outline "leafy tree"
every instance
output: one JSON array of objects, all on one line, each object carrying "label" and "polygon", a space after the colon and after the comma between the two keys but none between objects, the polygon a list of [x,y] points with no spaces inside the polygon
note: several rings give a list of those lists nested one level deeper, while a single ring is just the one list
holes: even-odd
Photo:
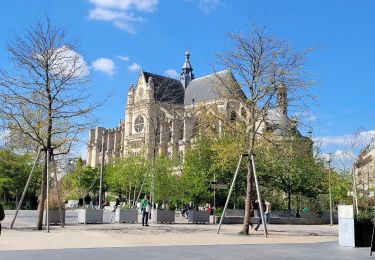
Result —
[{"label": "leafy tree", "polygon": [[98,170],[90,167],[84,166],[82,160],[79,160],[76,167],[74,171],[67,173],[61,180],[61,189],[64,193],[65,199],[75,199],[82,198],[85,194],[90,193],[97,193],[99,189],[99,175]]},{"label": "leafy tree", "polygon": [[129,206],[131,203],[131,199],[135,203],[137,199],[138,193],[141,192],[142,184],[145,184],[149,169],[148,163],[143,157],[139,156],[132,157],[126,157],[119,160],[115,162],[111,165],[106,167],[106,171],[105,180],[108,187],[108,190],[115,193],[124,195],[128,200]]},{"label": "leafy tree", "polygon": [[196,204],[209,201],[211,197],[210,186],[210,182],[213,178],[211,168],[213,161],[213,153],[210,147],[211,142],[209,140],[199,139],[195,144],[193,148],[187,150],[185,158],[181,180],[184,191],[184,201],[190,201]]},{"label": "leafy tree", "polygon": [[154,180],[155,197],[156,201],[157,201],[169,204],[176,204],[180,197],[181,191],[179,183],[180,183],[180,176],[173,173],[174,167],[173,161],[169,158],[164,156],[160,156],[155,159],[154,164],[151,170],[153,172]]},{"label": "leafy tree", "polygon": [[313,156],[311,149],[311,143],[310,139],[296,136],[290,136],[282,139],[275,145],[271,144],[267,146],[263,146],[257,158],[259,172],[261,184],[270,188],[283,191],[287,199],[287,208],[291,211],[292,199],[293,194],[299,199],[303,196],[316,199],[319,194],[325,193],[327,189],[325,168],[323,164]]},{"label": "leafy tree", "polygon": [[[0,152],[0,190],[3,195],[4,202],[6,202],[11,198],[15,198],[15,206],[17,206],[19,200],[25,185],[33,163],[33,159],[31,154],[22,154],[24,155],[17,154],[7,149],[2,149]],[[35,168],[36,174],[34,174],[29,189],[29,196],[34,197],[38,189],[36,183],[40,177],[40,168]]]}]

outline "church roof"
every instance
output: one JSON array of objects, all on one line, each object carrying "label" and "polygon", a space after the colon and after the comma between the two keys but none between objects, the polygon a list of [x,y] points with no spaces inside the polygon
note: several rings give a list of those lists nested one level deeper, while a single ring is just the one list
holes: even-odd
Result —
[{"label": "church roof", "polygon": [[292,123],[290,118],[285,114],[281,113],[275,109],[271,109],[267,111],[266,121],[269,125],[270,129],[272,129],[272,134],[276,136],[285,136],[290,134],[293,133],[300,137],[302,136],[298,129],[292,129],[291,126]]},{"label": "church roof", "polygon": [[181,104],[181,106],[184,102],[184,88],[181,82],[178,80],[163,76],[147,72],[143,72],[143,74],[145,78],[147,83],[148,83],[150,77],[152,77],[154,84],[154,98],[158,101],[163,102],[167,102],[177,104]]},{"label": "church roof", "polygon": [[217,99],[228,97],[229,98],[235,94],[238,93],[244,96],[235,79],[230,70],[224,70],[199,78],[197,78],[191,81],[185,91],[184,105],[189,105],[193,103],[201,102],[210,101]]}]

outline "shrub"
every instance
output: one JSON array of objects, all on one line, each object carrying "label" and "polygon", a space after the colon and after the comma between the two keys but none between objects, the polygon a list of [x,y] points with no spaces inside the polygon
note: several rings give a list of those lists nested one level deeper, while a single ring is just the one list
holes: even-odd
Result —
[{"label": "shrub", "polygon": [[359,210],[358,214],[355,215],[355,219],[359,222],[363,222],[362,223],[371,221],[374,222],[375,218],[375,210],[372,208],[369,208],[365,209]]}]

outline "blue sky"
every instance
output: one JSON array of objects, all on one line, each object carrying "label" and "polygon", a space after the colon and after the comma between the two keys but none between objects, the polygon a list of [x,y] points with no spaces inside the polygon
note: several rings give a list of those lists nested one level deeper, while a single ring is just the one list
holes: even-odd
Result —
[{"label": "blue sky", "polygon": [[[375,1],[368,0],[356,1],[343,0],[337,1],[320,0],[310,1],[291,0],[287,1],[225,0],[74,0],[57,1],[39,0],[29,1],[14,0],[2,2],[0,12],[2,24],[0,28],[0,46],[4,46],[14,33],[21,33],[30,24],[48,14],[54,23],[65,28],[70,38],[79,40],[81,52],[89,67],[92,80],[90,87],[98,100],[104,96],[110,95],[108,100],[96,114],[104,127],[115,127],[123,117],[126,95],[129,84],[136,81],[139,67],[154,73],[173,75],[180,72],[186,50],[191,51],[191,62],[197,77],[211,73],[215,58],[214,53],[223,51],[229,44],[227,32],[246,32],[252,23],[267,27],[266,31],[278,38],[287,40],[297,49],[318,47],[308,60],[307,69],[317,83],[313,91],[318,98],[312,108],[311,125],[313,129],[313,136],[322,140],[322,152],[333,151],[339,156],[348,146],[348,142],[356,131],[362,128],[362,136],[367,137],[374,134],[375,124],[375,85],[373,80],[375,56]],[[0,66],[7,66],[7,60],[4,48],[0,48]]]}]

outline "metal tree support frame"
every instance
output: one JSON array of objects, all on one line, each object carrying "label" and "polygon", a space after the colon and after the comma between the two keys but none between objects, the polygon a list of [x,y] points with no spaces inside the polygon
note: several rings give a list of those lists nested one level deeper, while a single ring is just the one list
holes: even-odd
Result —
[{"label": "metal tree support frame", "polygon": [[234,187],[239,171],[242,160],[244,157],[248,157],[250,155],[252,164],[254,177],[258,200],[260,206],[259,208],[261,215],[262,222],[264,230],[264,234],[266,238],[268,234],[262,205],[261,204],[261,196],[258,183],[258,180],[255,167],[254,159],[254,155],[252,154],[244,153],[240,156],[239,160],[231,185],[227,198],[224,208],[222,213],[217,231],[217,234],[219,234],[224,216]]},{"label": "metal tree support frame", "polygon": [[26,184],[20,200],[17,206],[17,208],[13,219],[10,226],[10,229],[12,229],[16,218],[25,196],[29,185],[31,181],[34,170],[34,169],[36,165],[39,160],[41,152],[41,150],[39,150],[36,158],[30,173]]},{"label": "metal tree support frame", "polygon": [[53,169],[54,175],[56,188],[58,203],[59,211],[61,227],[63,228],[64,226],[64,222],[62,210],[60,193],[59,184],[57,178],[57,169],[56,162],[52,153],[52,157]]},{"label": "metal tree support frame", "polygon": [[54,168],[53,172],[54,172],[55,185],[57,194],[59,211],[61,226],[62,227],[64,227],[62,212],[62,208],[61,204],[59,188],[57,177],[56,163],[54,159],[53,149],[49,150],[43,149],[39,149],[38,153],[30,173],[26,184],[20,200],[17,206],[16,212],[10,226],[10,229],[12,229],[14,225],[16,219],[20,208],[22,204],[26,193],[32,178],[36,164],[37,164],[40,158],[40,155],[42,151],[46,151],[47,161],[47,176],[46,183],[47,181],[46,200],[46,214],[47,230],[48,234],[50,230],[49,225],[49,186],[50,168],[49,170],[50,164],[50,160],[52,161]]},{"label": "metal tree support frame", "polygon": [[220,219],[219,226],[217,232],[217,234],[219,234],[222,223],[225,213],[226,210],[234,187],[235,182],[237,178],[241,162],[243,157],[248,155],[241,154],[236,170],[236,171],[234,175],[230,189],[228,195],[223,211]]},{"label": "metal tree support frame", "polygon": [[268,234],[267,229],[264,212],[263,211],[262,201],[260,192],[259,187],[258,180],[255,167],[254,156],[255,155],[251,154],[251,158],[253,170],[255,183],[257,193],[259,208],[261,215],[262,222],[264,230],[264,234],[266,239]]}]

